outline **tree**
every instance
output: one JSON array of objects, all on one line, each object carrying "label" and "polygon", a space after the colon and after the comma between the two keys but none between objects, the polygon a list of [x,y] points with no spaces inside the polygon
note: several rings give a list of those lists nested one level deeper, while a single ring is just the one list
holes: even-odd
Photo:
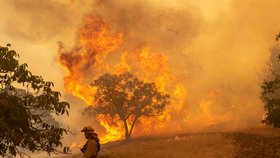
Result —
[{"label": "tree", "polygon": [[277,128],[280,128],[280,97],[279,99],[280,93],[280,79],[279,77],[275,77],[275,79],[268,81],[264,81],[263,85],[262,86],[263,91],[262,94],[262,99],[265,104],[264,106],[265,112],[265,117],[262,121],[262,123],[269,125],[271,125]]},{"label": "tree", "polygon": [[[272,125],[273,127],[280,128],[280,68],[279,64],[280,56],[280,50],[279,45],[277,45],[271,49],[270,67],[272,72],[271,74],[267,75],[262,85],[262,94],[261,98],[264,103],[265,115],[264,120],[263,118],[262,123],[269,125]],[[279,41],[280,35],[280,33],[276,35],[276,41]]]},{"label": "tree", "polygon": [[27,69],[27,64],[19,64],[18,60],[19,56],[14,50],[9,50],[10,45],[9,44],[5,47],[0,47],[0,123],[0,156],[6,157],[4,156],[12,157],[18,154],[22,157],[27,156],[21,149],[28,150],[32,152],[37,151],[46,151],[48,154],[57,152],[56,147],[62,146],[61,140],[63,135],[67,130],[59,126],[58,124],[49,122],[48,120],[53,113],[60,115],[66,113],[68,116],[69,103],[60,101],[60,93],[52,90],[54,83],[45,81],[41,76],[34,75],[29,71]]},{"label": "tree", "polygon": [[106,115],[113,119],[113,118],[117,118],[122,121],[124,126],[125,132],[125,139],[128,140],[130,139],[134,127],[138,119],[142,116],[153,117],[161,114],[169,102],[169,98],[170,96],[166,93],[158,91],[154,83],[150,83],[142,81],[135,77],[131,73],[127,72],[119,75],[104,74],[94,81],[91,85],[98,88],[95,97],[96,105],[90,107],[86,110],[90,110],[96,111],[97,114],[101,114]]}]

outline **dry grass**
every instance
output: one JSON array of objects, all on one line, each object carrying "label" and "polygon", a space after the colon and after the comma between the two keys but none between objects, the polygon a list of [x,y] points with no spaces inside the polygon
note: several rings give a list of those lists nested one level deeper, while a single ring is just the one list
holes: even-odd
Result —
[{"label": "dry grass", "polygon": [[252,135],[257,135],[267,137],[280,137],[280,129],[277,129],[270,126],[264,126],[260,127],[253,127],[245,130],[239,131],[241,132]]},{"label": "dry grass", "polygon": [[280,158],[280,147],[279,149],[280,143],[280,130],[278,129],[274,129],[270,127],[264,127],[260,128],[253,128],[248,130],[242,131],[244,132],[231,133],[231,136],[234,141],[235,145],[235,152],[236,157],[257,158]]},{"label": "dry grass", "polygon": [[[100,152],[99,158],[230,158],[234,157],[241,158],[261,158],[280,157],[280,130],[267,127],[259,127],[257,128],[252,128],[245,130],[235,132],[219,133],[220,132],[212,133],[204,133],[184,134],[175,136],[171,136],[135,139],[129,142],[115,142],[102,145],[102,149]],[[77,158],[82,156],[76,152],[76,154],[68,155],[67,158]]]},{"label": "dry grass", "polygon": [[167,138],[145,139],[140,139],[134,140],[130,142],[125,142],[120,145],[112,147],[106,147],[105,145],[105,150],[100,154],[100,158],[161,158],[196,158],[200,157],[215,158],[228,158],[233,157],[234,151],[234,147],[232,141],[226,137],[221,133],[205,133],[203,134],[190,134],[171,137]]}]

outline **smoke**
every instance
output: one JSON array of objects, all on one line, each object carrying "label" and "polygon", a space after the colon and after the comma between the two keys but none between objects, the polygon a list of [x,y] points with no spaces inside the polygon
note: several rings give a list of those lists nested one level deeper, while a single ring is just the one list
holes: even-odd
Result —
[{"label": "smoke", "polygon": [[64,92],[63,81],[63,71],[57,61],[57,42],[62,40],[69,45],[73,43],[75,35],[75,32],[82,18],[87,11],[87,6],[85,6],[81,3],[71,2],[67,0],[44,0],[40,1],[18,0],[4,0],[0,2],[1,9],[0,38],[0,45],[5,45],[8,43],[12,44],[12,49],[16,50],[20,55],[20,61],[28,64],[30,70],[35,74],[42,75],[47,80],[54,82],[55,86],[59,91]]},{"label": "smoke", "polygon": [[84,15],[87,14],[90,4],[90,3],[85,4],[83,0],[77,2],[70,0],[44,0],[40,1],[18,0],[4,0],[0,2],[2,7],[1,10],[2,18],[0,26],[1,28],[1,37],[4,40],[10,39],[14,43],[19,41],[23,43],[31,45],[38,44],[44,45],[42,43],[50,42],[55,43],[62,40],[71,45],[75,36],[75,32],[81,21]]},{"label": "smoke", "polygon": [[[275,34],[280,30],[280,21],[278,17],[280,1],[272,0],[264,2],[260,0],[227,0],[215,1],[199,0],[195,1],[189,0],[141,0],[137,1],[131,0],[109,0],[59,1],[51,0],[35,1],[14,0],[5,2],[6,8],[5,24],[0,24],[5,35],[20,40],[26,40],[30,42],[46,41],[54,43],[61,40],[66,46],[71,47],[75,38],[75,32],[80,26],[84,15],[88,14],[101,16],[111,24],[113,33],[121,30],[125,43],[122,49],[132,49],[142,44],[149,45],[152,49],[163,53],[167,58],[171,66],[171,70],[178,79],[183,78],[182,83],[186,91],[187,98],[184,102],[183,108],[186,114],[177,118],[173,115],[175,122],[169,124],[171,132],[173,126],[179,126],[181,130],[204,129],[208,130],[223,129],[236,129],[259,124],[263,114],[263,104],[260,99],[260,87],[263,77],[263,72],[269,59],[269,49],[274,43]],[[79,121],[80,110],[70,112],[70,117]],[[80,128],[82,124],[70,123],[76,128]],[[30,61],[35,61],[36,57],[30,57]],[[45,67],[41,67],[42,72],[45,72]],[[64,85],[59,80],[57,84]]]},{"label": "smoke", "polygon": [[279,29],[279,20],[272,18],[280,14],[275,6],[279,5],[279,1],[271,1],[264,3],[261,1],[254,1],[248,0],[246,1],[233,1],[229,3],[229,9],[219,15],[216,19],[206,20],[204,25],[199,35],[185,53],[189,55],[191,53],[197,57],[198,61],[196,64],[200,66],[200,71],[191,71],[192,78],[189,85],[193,85],[191,89],[196,91],[191,94],[198,94],[203,96],[196,97],[190,102],[200,102],[198,98],[205,96],[211,89],[215,89],[219,92],[211,108],[212,113],[219,115],[230,115],[231,121],[225,124],[225,128],[234,129],[254,125],[258,125],[263,116],[263,105],[260,100],[260,87],[263,77],[263,72],[266,66],[266,62],[269,58],[269,48],[274,44],[273,40]]},{"label": "smoke", "polygon": [[225,130],[243,128],[251,126],[259,125],[263,114],[263,105],[260,99],[260,88],[263,72],[267,64],[265,64],[269,57],[269,49],[273,44],[274,37],[279,28],[279,21],[272,17],[277,17],[279,14],[277,7],[280,2],[276,1],[269,1],[264,4],[261,0],[256,1],[250,0],[245,1],[238,0],[234,1],[226,0],[219,2],[210,2],[203,0],[195,2],[178,0],[176,1],[132,1],[128,0],[124,1],[102,0],[94,5],[92,14],[100,15],[110,22],[113,27],[113,31],[120,30],[124,32],[124,36],[126,43],[125,47],[134,47],[140,44],[147,44],[156,50],[165,54],[169,60],[174,74],[178,76],[184,76],[183,83],[186,89],[187,100],[183,108],[187,111],[187,116],[176,120],[177,123],[171,124],[170,127],[178,124],[183,129],[223,129]]},{"label": "smoke", "polygon": [[117,30],[124,32],[125,41],[129,41],[128,46],[134,47],[142,43],[146,43],[150,45],[155,49],[169,53],[172,52],[178,54],[183,47],[190,44],[192,40],[199,32],[200,24],[202,20],[200,16],[193,13],[194,12],[198,14],[195,8],[187,5],[183,8],[177,8],[159,3],[155,3],[150,1],[122,1],[104,0],[97,4],[95,10],[93,11],[101,15],[114,26]]},{"label": "smoke", "polygon": [[29,40],[33,41],[42,40],[46,40],[51,38],[65,29],[69,28],[69,24],[73,23],[72,19],[66,15],[71,13],[71,9],[65,4],[53,1],[41,0],[43,1],[13,0],[5,2],[10,6],[10,12],[16,12],[16,14],[10,14],[6,24],[4,28],[9,36],[16,36],[16,38],[20,38]]},{"label": "smoke", "polygon": [[225,0],[221,2],[210,2],[203,0],[195,2],[178,0],[176,1],[135,1],[129,0],[123,1],[104,0],[100,1],[93,1],[92,10],[89,14],[101,16],[110,23],[111,27],[112,33],[119,31],[123,33],[124,42],[123,49],[132,49],[142,44],[148,45],[154,50],[161,52],[168,58],[172,72],[176,78],[184,78],[181,82],[186,90],[187,99],[182,108],[187,112],[182,115],[171,116],[173,120],[168,126],[166,130],[173,131],[172,127],[181,130],[229,130],[259,125],[263,114],[263,105],[260,99],[260,88],[266,63],[269,58],[269,49],[273,44],[274,37],[279,28],[277,19],[272,18],[279,14],[276,7],[279,2],[275,1],[271,1],[264,4],[262,1],[255,1],[249,0],[245,2],[239,0],[235,1]]}]

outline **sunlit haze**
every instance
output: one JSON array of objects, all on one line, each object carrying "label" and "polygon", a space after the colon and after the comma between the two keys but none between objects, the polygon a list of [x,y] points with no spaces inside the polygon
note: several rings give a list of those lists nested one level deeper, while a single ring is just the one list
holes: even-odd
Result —
[{"label": "sunlit haze", "polygon": [[[104,73],[120,73],[126,71],[130,71],[145,81],[154,82],[160,90],[170,93],[172,100],[161,117],[152,119],[143,118],[133,134],[139,136],[157,133],[170,133],[194,131],[205,131],[232,130],[260,125],[260,121],[264,115],[263,104],[260,99],[261,85],[270,54],[269,50],[275,43],[275,36],[280,30],[279,8],[280,4],[279,0],[264,1],[260,0],[218,0],[214,1],[204,0],[141,0],[137,1],[131,0],[43,0],[39,1],[17,0],[1,0],[0,42],[2,46],[8,43],[20,54],[20,61],[28,64],[29,68],[34,74],[41,75],[47,80],[54,81],[55,89],[62,92],[63,98],[71,104],[70,117],[60,118],[64,125],[72,129],[77,135],[68,139],[76,143],[71,146],[78,146],[82,144],[80,129],[87,124],[94,125],[101,136],[101,141],[106,142],[123,138],[121,134],[121,128],[113,127],[103,118],[99,118],[100,123],[93,121],[88,117],[82,115],[82,110],[93,103],[93,89],[89,88],[89,83]],[[86,28],[85,24],[95,29]]]}]

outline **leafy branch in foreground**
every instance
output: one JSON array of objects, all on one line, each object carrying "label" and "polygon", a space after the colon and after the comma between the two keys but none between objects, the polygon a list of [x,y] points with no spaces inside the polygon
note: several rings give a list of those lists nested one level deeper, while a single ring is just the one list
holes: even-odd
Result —
[{"label": "leafy branch in foreground", "polygon": [[57,153],[57,147],[62,147],[62,143],[61,140],[64,133],[68,133],[66,129],[61,127],[52,117],[53,114],[60,115],[66,114],[69,115],[68,110],[70,106],[68,102],[60,101],[61,93],[51,89],[55,85],[51,82],[46,81],[40,76],[33,75],[27,68],[27,64],[19,64],[18,60],[19,56],[14,50],[9,50],[10,44],[5,47],[0,47],[0,156],[10,156],[15,157],[18,153],[21,157],[28,156],[21,149],[28,150],[32,152],[39,151],[44,151],[48,153]]}]

